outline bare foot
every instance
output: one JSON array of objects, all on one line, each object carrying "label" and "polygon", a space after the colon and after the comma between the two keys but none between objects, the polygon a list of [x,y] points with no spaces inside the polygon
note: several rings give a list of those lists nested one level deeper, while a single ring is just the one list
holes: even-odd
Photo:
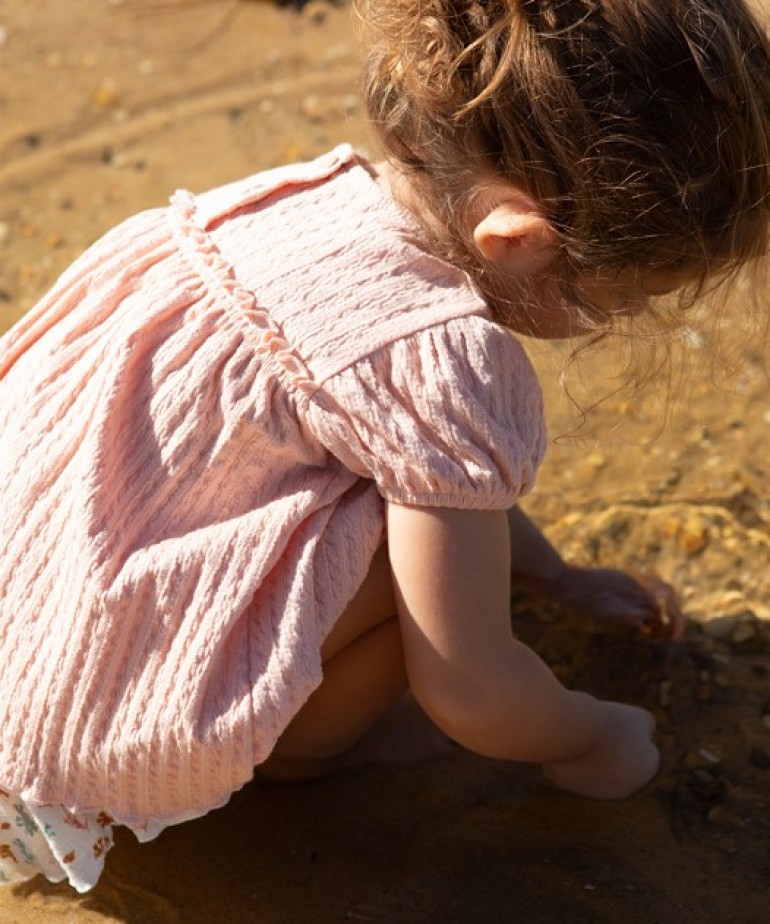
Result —
[{"label": "bare foot", "polygon": [[457,750],[458,746],[444,735],[425,714],[411,694],[407,692],[391,710],[350,749],[336,757],[317,760],[289,760],[273,756],[256,768],[257,776],[276,782],[298,782],[326,776],[338,770],[373,763],[389,763],[419,761],[448,755]]},{"label": "bare foot", "polygon": [[347,754],[347,766],[366,763],[385,763],[419,761],[449,755],[459,748],[428,717],[411,694],[407,693]]}]

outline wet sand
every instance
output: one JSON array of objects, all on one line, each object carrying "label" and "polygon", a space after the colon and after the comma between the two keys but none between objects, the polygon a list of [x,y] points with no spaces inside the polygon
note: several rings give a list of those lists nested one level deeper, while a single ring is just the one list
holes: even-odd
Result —
[{"label": "wet sand", "polygon": [[[572,440],[578,421],[557,380],[565,354],[553,346],[529,345],[544,381],[554,441],[536,491],[525,504],[572,560],[656,571],[679,586],[690,622],[685,640],[676,644],[633,641],[621,634],[565,621],[545,607],[514,597],[515,630],[542,652],[565,682],[602,695],[647,705],[659,719],[665,766],[650,792],[623,804],[601,804],[558,795],[543,784],[538,768],[500,763],[463,754],[420,766],[368,768],[297,788],[250,784],[225,808],[142,846],[120,833],[101,884],[87,897],[40,881],[0,891],[0,924],[67,922],[323,924],[340,921],[400,924],[492,924],[512,921],[641,924],[760,923],[767,919],[770,890],[770,465],[770,390],[755,343],[743,338],[731,388],[714,381],[708,366],[713,346],[695,314],[686,352],[695,371],[685,400],[671,400],[672,419],[663,426],[660,404],[624,394],[609,398]],[[275,164],[313,156],[344,140],[371,149],[355,96],[357,47],[347,10],[313,2],[301,14],[254,0],[66,0],[0,0],[0,330],[26,311],[83,248],[119,220],[143,208],[159,205],[178,187],[201,190]],[[589,352],[570,379],[584,406],[601,392],[611,355]],[[739,326],[745,294],[735,289],[729,310],[731,328]]]}]

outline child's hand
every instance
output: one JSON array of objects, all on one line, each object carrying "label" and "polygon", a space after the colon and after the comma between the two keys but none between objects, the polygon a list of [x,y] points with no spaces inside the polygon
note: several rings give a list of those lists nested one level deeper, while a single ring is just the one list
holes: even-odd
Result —
[{"label": "child's hand", "polygon": [[624,624],[655,638],[679,639],[684,632],[685,622],[675,591],[669,584],[652,575],[632,575],[615,569],[605,568],[595,569],[566,565],[558,580],[548,590],[548,595],[559,604],[578,614],[603,621]]},{"label": "child's hand", "polygon": [[603,732],[592,748],[580,757],[544,765],[545,776],[559,788],[578,795],[600,799],[622,799],[630,796],[650,781],[659,770],[660,754],[653,740],[655,725],[652,715],[643,709],[620,703],[602,702],[605,718]]}]

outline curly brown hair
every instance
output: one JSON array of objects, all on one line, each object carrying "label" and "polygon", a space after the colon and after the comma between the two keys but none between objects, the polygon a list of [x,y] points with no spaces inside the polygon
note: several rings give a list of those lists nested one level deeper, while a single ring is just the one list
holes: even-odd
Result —
[{"label": "curly brown hair", "polygon": [[699,268],[704,280],[717,269],[723,275],[767,252],[770,205],[770,47],[764,31],[743,0],[354,0],[368,40],[363,85],[368,114],[388,159],[415,184],[452,242],[446,255],[465,260],[472,249],[462,215],[480,176],[500,177],[525,190],[540,205],[558,233],[565,279],[606,267]]}]

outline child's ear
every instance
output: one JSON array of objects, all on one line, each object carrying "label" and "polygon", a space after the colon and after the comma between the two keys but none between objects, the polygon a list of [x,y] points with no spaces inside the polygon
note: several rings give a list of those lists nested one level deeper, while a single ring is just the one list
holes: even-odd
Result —
[{"label": "child's ear", "polygon": [[534,274],[546,268],[556,256],[556,235],[549,221],[527,196],[514,195],[495,204],[481,219],[474,229],[474,240],[483,257],[505,273],[520,278]]}]

